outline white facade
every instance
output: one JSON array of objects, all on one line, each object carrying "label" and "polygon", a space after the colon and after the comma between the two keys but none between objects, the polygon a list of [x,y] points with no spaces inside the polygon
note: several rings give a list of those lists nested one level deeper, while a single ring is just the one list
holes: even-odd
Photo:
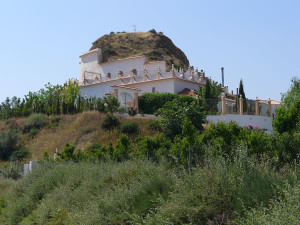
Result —
[{"label": "white facade", "polygon": [[140,94],[148,92],[161,92],[159,93],[167,92],[176,94],[186,88],[194,90],[198,90],[200,85],[205,85],[205,76],[204,72],[198,73],[198,68],[194,71],[191,67],[186,71],[181,70],[177,71],[173,66],[171,71],[166,72],[166,61],[146,62],[146,56],[136,56],[123,59],[119,59],[104,63],[100,63],[102,58],[101,49],[95,49],[80,56],[81,60],[80,64],[81,64],[79,84],[82,96],[86,96],[87,98],[94,97],[98,98],[114,92],[112,85],[115,85],[140,89]]},{"label": "white facade", "polygon": [[238,125],[243,127],[251,125],[251,126],[256,127],[256,126],[261,129],[266,129],[266,132],[271,133],[273,130],[272,122],[272,118],[271,117],[263,116],[242,115],[238,115],[229,114],[225,115],[208,115],[206,119],[210,122],[217,123],[220,121],[225,121],[223,122],[227,123],[230,121],[235,121]]}]

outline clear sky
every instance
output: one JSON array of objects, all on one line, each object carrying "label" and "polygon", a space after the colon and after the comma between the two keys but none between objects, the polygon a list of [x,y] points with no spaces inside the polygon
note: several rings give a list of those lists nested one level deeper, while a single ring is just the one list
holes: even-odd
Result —
[{"label": "clear sky", "polygon": [[0,5],[0,101],[13,96],[22,97],[30,91],[37,91],[47,83],[56,84],[62,84],[69,78],[75,77],[79,78],[79,55],[89,50],[93,41],[105,34],[121,31],[134,32],[134,24],[137,31],[147,31],[153,28],[164,33],[187,55],[191,65],[206,71],[206,75],[221,83],[221,67],[225,67],[225,84],[229,86],[229,90],[236,90],[242,77],[247,98],[253,98],[257,96],[261,99],[271,98],[279,101],[282,95],[290,86],[292,77],[300,77],[300,1],[254,0],[244,1],[238,0],[234,1],[226,0],[165,1],[121,0],[91,1],[61,0],[41,1],[23,0],[7,1],[1,0]]}]

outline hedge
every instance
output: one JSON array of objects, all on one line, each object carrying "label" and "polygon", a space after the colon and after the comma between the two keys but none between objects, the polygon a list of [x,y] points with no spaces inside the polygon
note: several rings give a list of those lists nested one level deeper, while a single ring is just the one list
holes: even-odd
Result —
[{"label": "hedge", "polygon": [[165,103],[173,100],[176,98],[182,99],[182,100],[187,102],[190,103],[194,101],[196,101],[196,99],[190,96],[174,94],[170,93],[145,93],[140,96],[139,97],[138,102],[139,106],[139,110],[141,113],[148,114],[154,114],[159,108],[163,107]]}]

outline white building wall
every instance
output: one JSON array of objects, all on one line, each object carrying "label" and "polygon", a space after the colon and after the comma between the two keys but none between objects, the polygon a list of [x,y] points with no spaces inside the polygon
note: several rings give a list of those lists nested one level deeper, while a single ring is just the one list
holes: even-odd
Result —
[{"label": "white building wall", "polygon": [[113,92],[113,88],[111,86],[116,84],[120,84],[120,82],[119,80],[115,80],[113,81],[109,81],[104,83],[100,83],[95,85],[86,86],[82,86],[80,89],[80,93],[82,97],[86,96],[88,98],[92,97],[101,98],[105,97],[105,93],[109,92]]},{"label": "white building wall", "polygon": [[123,60],[105,63],[100,64],[100,70],[101,76],[105,77],[106,74],[109,73],[111,74],[111,78],[114,79],[116,78],[119,70],[122,71],[123,71],[123,76],[128,76],[130,73],[130,69],[136,69],[138,73],[139,74],[143,74],[144,69],[145,57],[139,57],[130,59],[126,60]]},{"label": "white building wall", "polygon": [[[94,52],[85,56],[82,56],[80,64],[80,71],[79,84],[83,84],[84,74],[85,71],[97,73],[100,73],[100,67],[98,63],[98,51]],[[88,77],[88,79],[95,79],[92,77]]]},{"label": "white building wall", "polygon": [[242,115],[238,115],[228,114],[226,115],[208,115],[206,119],[210,122],[217,123],[220,121],[225,121],[223,122],[227,123],[230,121],[236,121],[237,124],[242,127],[250,125],[254,127],[257,126],[260,128],[267,129],[267,132],[270,133],[273,131],[272,120],[272,118],[270,117],[262,116]]},{"label": "white building wall", "polygon": [[177,79],[176,79],[174,83],[174,93],[176,93],[176,94],[184,89],[184,88],[188,88],[192,90],[198,90],[200,84],[196,83],[193,83],[188,81]]},{"label": "white building wall", "polygon": [[148,92],[152,92],[154,86],[155,90],[155,94],[156,92],[161,93],[166,93],[166,92],[170,93],[174,93],[174,80],[172,79],[168,79],[166,80],[148,81],[149,82],[140,83],[132,85],[129,86],[139,88],[141,89],[141,92],[138,94],[142,94]]},{"label": "white building wall", "polygon": [[154,62],[146,63],[145,66],[147,71],[151,73],[156,73],[158,69],[158,65],[160,67],[161,71],[162,74],[166,72],[166,65],[165,61],[160,61],[158,62]]}]

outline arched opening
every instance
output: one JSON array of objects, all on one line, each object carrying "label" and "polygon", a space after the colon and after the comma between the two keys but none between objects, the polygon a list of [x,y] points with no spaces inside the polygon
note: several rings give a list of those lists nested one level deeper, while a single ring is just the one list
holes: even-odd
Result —
[{"label": "arched opening", "polygon": [[137,70],[135,69],[133,69],[133,74],[136,75],[137,75]]},{"label": "arched opening", "polygon": [[152,87],[152,93],[155,93],[156,89],[155,87]]}]

